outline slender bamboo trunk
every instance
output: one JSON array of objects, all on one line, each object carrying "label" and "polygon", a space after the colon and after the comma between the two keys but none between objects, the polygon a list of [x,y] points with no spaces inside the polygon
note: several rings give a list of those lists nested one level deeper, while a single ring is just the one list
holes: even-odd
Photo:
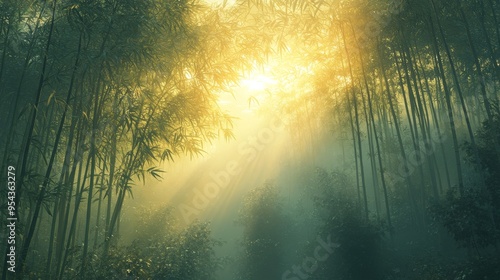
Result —
[{"label": "slender bamboo trunk", "polygon": [[[0,62],[0,85],[2,85],[2,82],[5,65],[5,60],[7,52],[7,48],[9,40],[9,37],[12,26],[11,22],[7,23],[7,29],[4,36],[3,46],[2,54]],[[3,94],[3,88],[4,87],[0,86],[0,94]]]},{"label": "slender bamboo trunk", "polygon": [[[379,141],[377,134],[377,129],[373,112],[373,107],[372,100],[368,83],[367,78],[366,72],[364,66],[364,61],[362,53],[359,53],[360,59],[361,68],[364,82],[365,88],[367,95],[369,110],[369,114],[371,119],[371,123],[373,127],[373,136],[375,140],[376,145],[378,162],[379,166],[380,175],[384,196],[385,208],[389,230],[391,238],[393,238],[393,230],[391,218],[391,215],[388,196],[387,187],[384,174],[384,170],[382,161],[381,152]],[[374,153],[371,157],[375,157]]]},{"label": "slender bamboo trunk", "polygon": [[[414,157],[411,159],[411,152],[408,156],[407,160],[412,164],[412,168],[418,170],[421,179],[420,184],[424,185],[424,174],[422,166],[420,145],[419,144],[419,139],[418,130],[416,124],[417,121],[415,105],[412,95],[412,88],[407,71],[404,69],[407,67],[404,55],[401,55],[402,66],[405,71],[405,79],[403,76],[396,52],[393,49],[393,53],[395,58],[395,63],[399,79],[399,82],[403,96],[407,117],[409,124],[413,148]],[[415,189],[416,200],[418,209],[417,213],[421,222],[424,222],[423,211],[421,211],[425,204],[425,194],[422,187],[418,188],[419,192]],[[407,91],[406,93],[404,84],[406,81],[408,93]],[[411,114],[409,109],[408,102],[412,109]],[[410,102],[406,100],[410,98]],[[412,174],[408,174],[410,177]],[[405,96],[408,95],[408,98]]]},{"label": "slender bamboo trunk", "polygon": [[371,124],[368,114],[367,110],[365,97],[363,92],[360,88],[361,104],[362,102],[363,114],[364,118],[366,127],[368,144],[368,151],[370,163],[370,167],[372,179],[373,191],[373,195],[375,202],[375,206],[377,218],[377,220],[380,216],[380,204],[378,194],[378,178],[376,169],[375,156]]},{"label": "slender bamboo trunk", "polygon": [[[455,63],[453,58],[451,54],[450,48],[446,39],[441,23],[439,16],[436,9],[434,5],[434,0],[431,0],[432,4],[433,4],[434,10],[436,17],[437,25],[442,41],[443,41],[444,49],[450,64],[450,68],[459,99],[461,104],[462,109],[466,123],[471,142],[475,147],[475,139],[473,131],[471,126],[465,101],[463,95],[461,87],[456,70]],[[487,109],[487,114],[489,111],[489,102],[487,105],[485,102],[485,106]]]},{"label": "slender bamboo trunk", "polygon": [[[23,68],[20,75],[19,81],[12,105],[7,119],[8,123],[8,127],[6,135],[7,143],[6,141],[5,149],[3,154],[1,170],[5,170],[5,164],[7,164],[7,160],[9,153],[10,147],[14,138],[14,127],[19,101],[21,96],[22,88],[25,76],[29,66],[29,62],[32,57],[32,52],[34,48],[36,41],[36,36],[38,32],[42,16],[45,10],[46,5],[45,1],[41,9],[34,28],[33,37],[31,38],[26,56],[24,60]],[[19,205],[21,193],[19,187],[22,182],[24,176],[18,176],[16,200],[17,209]],[[24,154],[25,149],[29,146],[25,144],[21,146],[21,155]],[[27,132],[30,126],[26,126]],[[27,137],[28,133],[23,134]],[[25,140],[20,142],[25,143]],[[18,160],[20,163],[21,157]],[[35,103],[36,106],[39,103]],[[16,165],[20,167],[20,164]],[[6,268],[4,270],[6,273]],[[30,137],[26,139],[30,139]],[[22,170],[18,170],[18,172]],[[22,173],[18,174],[22,175]]]},{"label": "slender bamboo trunk", "polygon": [[[29,129],[26,144],[22,158],[21,167],[19,170],[19,179],[17,187],[18,194],[16,197],[16,205],[18,205],[21,190],[22,190],[23,177],[25,176],[27,162],[31,140],[34,129],[37,112],[37,108],[40,101],[42,90],[45,80],[47,61],[53,33],[56,12],[57,0],[54,0],[53,3],[51,20],[48,37],[45,48],[45,52],[43,60],[41,73],[36,94],[35,107],[28,125]],[[28,235],[24,241],[19,257],[19,277],[21,277],[25,260],[28,253],[29,246],[36,226],[36,221],[43,197],[45,195],[46,187],[48,183],[47,176],[45,178],[44,185],[38,199],[34,217],[31,223]],[[54,158],[50,158],[53,164]],[[50,176],[50,171],[48,175]],[[51,169],[51,165],[49,169]]]},{"label": "slender bamboo trunk", "polygon": [[78,220],[78,211],[81,201],[83,194],[91,159],[90,154],[87,158],[87,162],[85,168],[82,175],[82,170],[83,164],[80,164],[77,186],[78,189],[75,195],[74,206],[73,211],[70,228],[67,239],[66,249],[64,252],[64,256],[62,257],[60,273],[59,279],[63,279],[64,271],[68,256],[68,250],[71,246],[75,239],[76,241],[75,233]]},{"label": "slender bamboo trunk", "polygon": [[[358,155],[356,139],[355,132],[354,122],[352,114],[352,105],[351,101],[350,94],[347,90],[346,92],[347,107],[347,111],[349,112],[349,120],[351,131],[351,135],[353,144],[354,156],[355,163],[356,181],[356,188],[358,200],[358,205],[359,209],[362,209],[361,195],[360,184],[360,175],[359,168]],[[342,69],[344,70],[346,69],[343,58],[341,59],[342,65]]]},{"label": "slender bamboo trunk", "polygon": [[[416,104],[419,109],[420,118],[419,119],[420,125],[420,129],[424,146],[424,153],[421,155],[426,158],[421,162],[427,162],[430,177],[431,181],[431,186],[434,198],[437,198],[439,194],[436,176],[435,171],[436,173],[437,169],[434,165],[434,153],[432,149],[429,128],[427,108],[425,104],[424,94],[422,94],[423,88],[421,85],[420,79],[418,71],[418,66],[415,60],[410,47],[404,42],[405,53],[406,51],[409,66],[410,70],[410,74],[413,84],[415,90]],[[424,195],[427,197],[427,194]]]},{"label": "slender bamboo trunk", "polygon": [[412,206],[413,214],[415,220],[416,216],[417,208],[417,204],[415,198],[415,192],[413,184],[411,179],[410,172],[408,166],[408,161],[407,156],[405,151],[400,127],[399,122],[395,108],[392,100],[391,89],[386,73],[383,63],[380,58],[382,57],[379,49],[379,59],[378,59],[384,81],[386,88],[387,98],[389,105],[390,112],[393,119],[397,137],[400,151],[403,161],[403,170],[404,174],[397,174],[403,176],[407,186],[409,199]]},{"label": "slender bamboo trunk", "polygon": [[96,215],[97,216],[96,221],[95,230],[94,241],[93,250],[95,251],[97,247],[98,241],[98,234],[100,229],[101,211],[102,202],[103,198],[104,186],[104,180],[106,167],[107,157],[105,157],[101,165],[101,170],[102,170],[100,178],[99,190],[98,207]]},{"label": "slender bamboo trunk", "polygon": [[[77,168],[79,168],[79,176],[81,176],[83,164],[81,160],[83,156],[83,149],[81,145],[81,141],[83,132],[83,129],[80,129],[76,137],[75,144],[74,159],[70,174],[63,183],[69,190],[64,208],[60,208],[60,220],[58,234],[59,237],[57,241],[56,250],[56,275],[60,280],[61,266],[63,257],[65,250],[66,233],[68,228],[68,221],[71,209],[71,199],[73,192],[73,188]],[[81,127],[82,119],[79,120],[77,127]],[[78,188],[79,184],[76,184],[76,188]],[[81,112],[81,108],[77,111]]]},{"label": "slender bamboo trunk", "polygon": [[89,184],[89,188],[87,198],[86,221],[85,225],[84,238],[82,257],[82,261],[80,273],[81,277],[84,277],[86,269],[87,261],[87,257],[89,244],[89,240],[91,217],[92,205],[93,191],[95,183],[96,159],[97,154],[96,139],[96,135],[97,125],[99,118],[99,96],[98,94],[100,86],[98,81],[94,97],[94,111],[92,125],[92,130],[90,138],[90,148],[89,155],[91,159],[90,175]]},{"label": "slender bamboo trunk", "polygon": [[[53,153],[57,152],[58,143],[60,138],[68,107],[70,106],[71,98],[77,70],[79,65],[79,61],[81,52],[82,42],[82,34],[80,34],[76,57],[72,72],[70,83],[67,94],[66,102],[66,106],[62,115],[59,129],[56,142],[54,145],[54,149]],[[55,234],[56,222],[58,215],[59,202],[63,195],[57,198],[54,207],[53,218],[51,228],[51,234],[48,247],[49,247],[46,268],[46,272],[51,279],[51,266],[53,247],[53,243]],[[68,145],[69,149],[66,153],[65,164],[61,173],[65,174],[69,164],[69,157],[71,154],[71,143],[72,139],[70,139]],[[70,137],[74,132],[74,126],[72,126],[70,133]],[[60,189],[62,187],[62,174],[59,185]],[[62,201],[63,205],[65,202],[63,199]],[[74,125],[74,121],[71,122]],[[54,158],[55,154],[52,155]]]},{"label": "slender bamboo trunk", "polygon": [[487,0],[487,1],[492,12],[492,15],[495,28],[498,46],[500,47],[500,21],[498,20],[498,16],[496,13],[497,10],[495,6],[496,5],[498,5],[498,2],[495,4],[491,0]]},{"label": "slender bamboo trunk", "polygon": [[[460,13],[463,20],[465,24],[466,32],[468,40],[472,53],[476,70],[478,74],[480,82],[480,87],[484,104],[486,111],[489,123],[493,125],[493,115],[491,111],[491,105],[488,98],[486,90],[486,86],[485,77],[479,60],[477,51],[473,41],[468,21],[461,5],[459,5],[460,9]],[[493,137],[496,153],[500,156],[500,144],[497,138]],[[471,135],[471,142],[474,148],[476,147],[475,142],[472,138],[474,138],[473,133],[469,132]],[[496,61],[494,64],[496,65]]]},{"label": "slender bamboo trunk", "polygon": [[366,190],[366,185],[364,173],[364,168],[362,147],[361,138],[361,134],[359,122],[357,101],[354,90],[355,87],[354,82],[354,78],[352,68],[352,66],[349,55],[350,55],[347,47],[344,29],[341,23],[340,27],[343,40],[344,47],[346,54],[351,81],[351,90],[354,107],[354,112],[357,134],[358,148],[360,160],[359,160],[361,172],[362,186],[364,203],[365,215],[365,219],[368,220],[369,216],[367,195]]},{"label": "slender bamboo trunk", "polygon": [[451,94],[447,83],[443,65],[438,45],[433,22],[432,17],[429,17],[429,21],[433,38],[433,44],[435,52],[437,56],[438,68],[441,75],[441,79],[443,86],[446,103],[447,110],[448,114],[448,118],[452,135],[456,165],[458,181],[458,188],[461,194],[463,194],[464,188],[462,171],[461,160],[458,141],[456,131],[452,105],[451,104]]},{"label": "slender bamboo trunk", "polygon": [[[489,53],[489,57],[495,71],[496,75],[496,79],[500,82],[500,67],[499,63],[500,63],[495,56],[495,50],[494,50],[491,38],[488,33],[485,22],[485,13],[486,13],[483,0],[482,2],[481,0],[481,8],[479,21],[483,32]],[[492,10],[493,15],[493,19],[495,19],[495,12],[496,11]],[[498,33],[498,26],[496,26]],[[498,41],[499,46],[500,45],[500,41]],[[462,7],[460,11],[463,11]]]},{"label": "slender bamboo trunk", "polygon": [[[421,57],[418,51],[417,52],[418,66],[416,66],[421,68],[421,73],[422,73],[428,97],[430,109],[432,114],[432,118],[434,125],[436,128],[437,135],[441,136],[442,134],[440,127],[440,118],[438,118],[434,104],[434,100],[432,94],[431,89],[429,85],[429,80],[426,74]],[[443,141],[439,140],[440,147],[441,149],[441,153],[443,157],[443,161],[445,172],[445,177],[446,175],[448,189],[451,189],[451,185],[449,172],[447,159],[446,155]],[[438,173],[440,185],[440,193],[443,193],[443,189],[441,181],[441,175]],[[434,155],[434,159],[437,167],[438,166],[437,159]],[[431,131],[430,126],[429,127],[429,131]],[[437,170],[439,171],[439,167]]]}]

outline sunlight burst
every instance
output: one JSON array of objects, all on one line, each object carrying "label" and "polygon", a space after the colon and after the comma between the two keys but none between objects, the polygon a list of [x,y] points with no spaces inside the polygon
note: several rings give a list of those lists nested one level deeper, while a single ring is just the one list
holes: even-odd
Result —
[{"label": "sunlight burst", "polygon": [[257,75],[252,75],[246,79],[242,79],[241,82],[242,86],[243,86],[250,91],[261,91],[267,89],[269,86],[274,85],[277,83],[274,79],[270,77],[263,74],[255,74]]}]

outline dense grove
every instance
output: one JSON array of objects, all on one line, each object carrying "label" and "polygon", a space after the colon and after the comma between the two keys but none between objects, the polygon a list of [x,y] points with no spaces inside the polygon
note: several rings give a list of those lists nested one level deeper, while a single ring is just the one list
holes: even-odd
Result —
[{"label": "dense grove", "polygon": [[[246,0],[224,1],[178,0],[77,0],[25,1],[3,0],[0,4],[0,184],[16,188],[0,187],[2,279],[221,279],[217,272],[231,266],[233,279],[499,279],[500,199],[500,2],[493,0]],[[268,181],[248,191],[236,223],[241,230],[239,259],[219,257],[215,252],[225,241],[213,238],[211,224],[198,220],[187,226],[181,224],[173,206],[166,203],[161,209],[145,208],[132,242],[124,242],[121,223],[128,218],[122,213],[138,186],[171,175],[163,167],[182,157],[204,157],[206,144],[219,138],[234,141],[239,117],[224,109],[218,101],[222,92],[229,92],[238,100],[238,92],[231,92],[244,73],[266,66],[276,82],[267,92],[265,103],[254,97],[243,101],[251,105],[259,102],[261,115],[277,114],[292,137],[289,142],[298,162],[307,161],[320,146],[335,146],[342,142],[343,162],[328,166],[304,167],[293,184],[301,190],[296,210],[283,206],[282,182]],[[10,271],[8,232],[9,217],[15,217],[15,273]],[[315,233],[310,242],[293,235],[306,227]],[[313,254],[319,244],[326,244],[321,259]],[[306,256],[311,256],[309,265],[301,263]]]}]

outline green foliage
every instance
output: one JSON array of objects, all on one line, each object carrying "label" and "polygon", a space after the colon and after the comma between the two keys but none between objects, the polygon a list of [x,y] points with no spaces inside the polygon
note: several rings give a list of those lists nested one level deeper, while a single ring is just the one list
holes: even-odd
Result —
[{"label": "green foliage", "polygon": [[465,144],[468,160],[476,164],[477,171],[485,175],[482,179],[486,185],[483,187],[471,187],[462,195],[457,194],[456,191],[449,191],[446,199],[432,208],[435,217],[443,224],[459,243],[461,246],[469,248],[482,248],[497,244],[500,239],[500,231],[498,227],[500,220],[500,157],[495,148],[495,137],[500,142],[500,122],[498,108],[493,119],[494,123],[490,125],[489,121],[485,121],[477,132],[477,146],[473,147],[469,142]]},{"label": "green foliage", "polygon": [[331,273],[341,279],[383,279],[382,239],[383,233],[379,226],[362,220],[355,217],[343,217],[343,220],[336,221],[328,230],[341,246],[335,250],[329,263],[331,269]]},{"label": "green foliage", "polygon": [[[500,143],[500,109],[497,104],[492,108],[496,109],[493,112],[492,123],[488,120],[484,121],[476,133],[477,135],[476,148],[475,150],[471,143],[466,143],[465,148],[469,161],[473,162],[481,173],[485,175],[485,182],[487,191],[492,203],[493,207],[500,211],[500,152],[496,146],[496,145]],[[476,157],[476,150],[477,148],[478,157]],[[497,214],[497,218],[500,218]]]},{"label": "green foliage", "polygon": [[361,213],[359,202],[354,199],[356,196],[355,187],[347,174],[341,171],[336,171],[329,173],[325,170],[317,167],[316,174],[312,175],[314,179],[307,187],[311,194],[315,205],[317,205],[318,216],[324,221],[328,223],[333,217],[346,217],[350,215],[354,215],[356,216]]},{"label": "green foliage", "polygon": [[450,191],[447,196],[446,200],[432,207],[432,212],[437,220],[441,222],[446,229],[452,234],[457,242],[463,247],[476,249],[493,245],[497,242],[496,231],[491,219],[491,206],[485,193],[473,190],[469,190],[460,196],[454,191]]},{"label": "green foliage", "polygon": [[439,259],[435,256],[430,256],[424,259],[415,259],[408,265],[408,269],[404,271],[398,269],[394,269],[392,274],[385,279],[390,280],[401,280],[399,279],[412,280],[426,279],[433,280],[447,280],[451,279],[458,280],[474,280],[497,279],[500,275],[500,270],[498,266],[499,261],[498,256],[479,257],[464,261],[448,260]]},{"label": "green foliage", "polygon": [[461,276],[462,277],[458,279],[471,280],[492,279],[496,279],[500,278],[500,270],[499,266],[500,260],[497,254],[496,256],[492,256],[475,258],[466,262],[466,263],[462,265],[457,267],[455,271],[457,278]]},{"label": "green foliage", "polygon": [[240,211],[240,217],[239,221],[243,226],[243,253],[240,274],[237,279],[247,280],[260,279],[279,279],[284,270],[283,257],[285,244],[287,236],[286,232],[289,226],[287,216],[284,214],[280,204],[280,198],[275,185],[267,183],[262,186],[254,189],[248,194]]},{"label": "green foliage", "polygon": [[[124,199],[138,180],[145,182],[147,175],[160,180],[164,174],[159,166],[181,154],[193,157],[203,155],[204,144],[217,137],[233,138],[231,118],[220,108],[217,93],[229,90],[247,70],[268,65],[279,84],[269,94],[267,106],[293,125],[293,134],[307,145],[313,143],[317,130],[342,131],[343,140],[352,133],[357,176],[364,186],[355,186],[345,173],[319,170],[316,181],[307,189],[318,196],[313,198],[316,218],[322,223],[321,234],[333,234],[342,245],[323,273],[323,278],[335,276],[345,279],[378,279],[382,273],[377,267],[384,229],[364,216],[373,206],[361,207],[361,187],[370,200],[380,192],[368,177],[399,168],[401,160],[392,165],[367,160],[379,154],[387,162],[388,152],[374,151],[373,140],[388,144],[384,151],[402,143],[394,158],[406,152],[410,161],[417,146],[440,129],[446,134],[452,125],[453,134],[463,135],[467,110],[473,124],[481,127],[475,135],[477,146],[466,145],[468,160],[474,162],[485,183],[471,185],[463,194],[451,193],[433,208],[434,217],[446,227],[463,247],[480,249],[498,244],[500,219],[500,125],[498,107],[488,122],[480,123],[485,113],[491,114],[488,102],[498,99],[499,71],[498,1],[418,0],[373,1],[357,0],[287,1],[241,0],[224,8],[207,8],[199,0],[105,0],[23,1],[5,0],[0,3],[0,122],[5,130],[0,136],[1,165],[25,166],[18,173],[19,227],[18,242],[50,236],[52,245],[26,242],[24,252],[30,252],[29,261],[38,263],[26,275],[43,277],[56,275],[60,269],[68,273],[62,277],[76,277],[80,267],[88,278],[135,279],[211,279],[215,269],[208,225],[195,225],[184,231],[153,224],[170,216],[152,215],[157,220],[144,226],[142,238],[129,246],[113,247],[99,258],[100,250],[90,250],[87,267],[76,264],[82,237],[74,232],[83,223],[87,240],[91,226],[100,234],[107,228],[107,238],[84,241],[85,253],[90,243],[109,243],[120,217]],[[245,202],[241,219],[244,229],[245,265],[243,277],[251,279],[279,278],[287,223],[276,188],[268,184],[253,191]],[[450,188],[458,177],[462,189],[461,157],[455,135],[453,146],[441,149],[444,159],[454,147],[454,161],[444,168],[434,152],[412,166],[419,171],[391,186],[394,197],[387,199],[399,229],[413,230],[414,222],[425,224],[426,198],[442,196],[444,183],[437,184],[446,174]],[[435,280],[445,277],[447,268],[428,264],[419,277]],[[487,277],[467,266],[453,276],[459,278]],[[394,119],[388,118],[387,96],[396,106]],[[367,109],[363,95],[369,92],[373,101]],[[394,136],[395,126],[399,141],[383,141]],[[92,196],[99,183],[101,197]],[[333,130],[323,121],[330,117]],[[74,259],[68,264],[64,263],[68,254]],[[41,183],[47,184],[42,193],[38,187]],[[402,3],[402,10],[390,8]],[[86,199],[88,208],[80,207]],[[385,67],[383,76],[378,66]]]},{"label": "green foliage", "polygon": [[[178,230],[170,208],[163,208],[154,212],[145,213],[146,220],[139,227],[136,238],[130,245],[111,247],[108,256],[103,259],[94,254],[87,270],[83,272],[86,279],[162,279],[175,280],[192,279],[207,280],[214,279],[217,269],[220,265],[220,261],[214,255],[214,247],[221,244],[212,239],[209,224],[192,224],[187,228]],[[68,271],[67,277],[71,276],[71,271],[80,271],[76,268]]]},{"label": "green foliage", "polygon": [[359,206],[354,199],[353,186],[345,173],[338,171],[329,173],[322,169],[318,169],[315,180],[312,187],[316,189],[313,193],[317,194],[314,199],[317,209],[322,213],[320,217],[321,223],[319,236],[326,236],[331,235],[331,239],[340,245],[327,260],[317,273],[319,279],[329,279],[333,278],[340,279],[383,279],[383,268],[384,264],[382,260],[384,228],[380,225],[365,219]]}]

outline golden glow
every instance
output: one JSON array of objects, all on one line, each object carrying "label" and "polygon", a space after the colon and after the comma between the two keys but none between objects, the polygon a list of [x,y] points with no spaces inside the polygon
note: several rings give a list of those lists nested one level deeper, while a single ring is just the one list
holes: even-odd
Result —
[{"label": "golden glow", "polygon": [[210,5],[214,7],[230,7],[236,4],[236,0],[202,0],[205,2]]},{"label": "golden glow", "polygon": [[240,80],[234,84],[230,92],[224,92],[219,94],[219,98],[217,102],[219,106],[233,115],[236,116],[252,114],[259,107],[264,103],[267,97],[271,95],[278,83],[277,79],[272,76],[270,72],[270,67],[256,67],[249,72],[243,74]]},{"label": "golden glow", "polygon": [[185,76],[187,80],[191,80],[193,77],[193,76],[189,70],[188,69],[184,69],[184,76]]},{"label": "golden glow", "polygon": [[255,74],[246,79],[241,80],[241,84],[250,91],[260,91],[264,90],[270,86],[276,84],[277,82],[272,78],[263,74]]},{"label": "golden glow", "polygon": [[263,110],[268,112],[286,106],[296,106],[292,104],[300,104],[299,100],[309,94],[314,86],[315,77],[321,69],[318,62],[301,59],[297,54],[288,53],[269,57],[263,62],[254,61],[252,68],[240,73],[240,79],[231,86],[228,91],[219,93],[219,98],[217,102],[221,109],[238,118],[252,118],[256,116],[256,113]]},{"label": "golden glow", "polygon": [[[301,142],[292,149],[287,145],[297,139],[296,131],[291,132],[287,126],[289,119],[281,116],[285,107],[291,108],[301,117],[312,115],[314,109],[303,104],[311,104],[306,102],[314,87],[315,76],[322,71],[320,63],[302,58],[298,53],[285,53],[280,55],[270,56],[264,61],[254,61],[249,69],[241,70],[238,79],[217,93],[217,104],[221,110],[233,117],[233,127],[234,139],[228,141],[222,137],[206,144],[204,156],[196,159],[184,158],[181,165],[177,162],[166,168],[177,175],[165,180],[164,185],[176,186],[175,190],[169,189],[167,195],[152,196],[148,201],[156,201],[161,197],[176,205],[186,205],[191,207],[197,193],[206,191],[215,182],[214,175],[226,171],[229,163],[235,164],[240,172],[229,177],[230,182],[226,188],[221,188],[209,199],[209,203],[201,210],[187,216],[192,219],[220,216],[236,209],[234,201],[248,191],[248,187],[262,185],[262,178],[274,178],[279,175],[281,166],[290,158],[302,154],[309,138],[299,138]],[[196,80],[197,76],[194,70],[185,68],[183,74],[187,80]],[[300,130],[313,129],[314,123],[307,128],[300,126]],[[181,220],[187,214],[178,213]],[[304,135],[314,135],[304,131]],[[166,192],[158,187],[158,192]],[[211,0],[210,2],[223,2]]]}]

